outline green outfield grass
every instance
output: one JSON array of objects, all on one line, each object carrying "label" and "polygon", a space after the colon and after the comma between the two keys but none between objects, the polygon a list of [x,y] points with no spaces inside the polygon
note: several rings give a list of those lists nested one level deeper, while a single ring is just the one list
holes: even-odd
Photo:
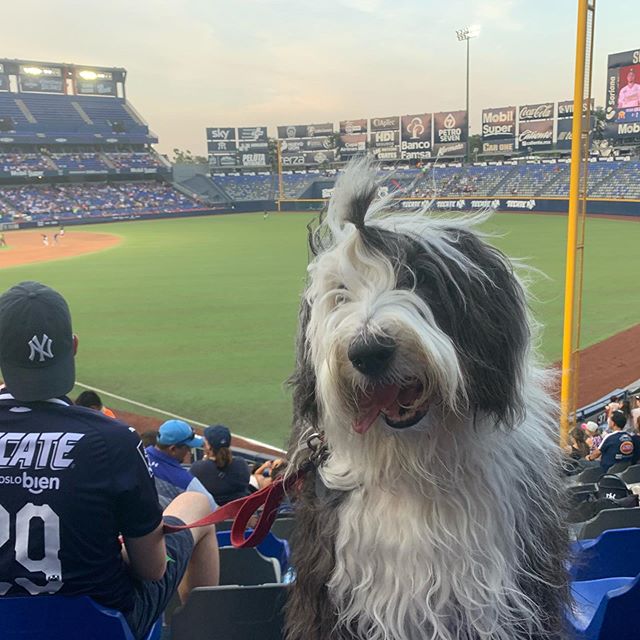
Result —
[{"label": "green outfield grass", "polygon": [[[292,368],[298,299],[304,285],[307,260],[306,226],[313,214],[274,214],[264,221],[262,213],[94,226],[83,229],[121,235],[122,245],[96,254],[16,268],[0,269],[1,289],[23,279],[38,279],[60,290],[69,299],[79,340],[78,381],[204,422],[224,422],[235,432],[277,445],[284,445],[290,422],[290,400],[283,384]],[[640,223],[600,219],[588,221],[583,345],[595,343],[639,322],[640,298],[633,290],[640,265]],[[542,348],[546,360],[555,361],[560,355],[563,298],[565,217],[501,213],[486,225],[498,247],[544,271],[549,279],[539,278],[534,287],[537,298],[533,309],[545,325]],[[112,407],[133,410],[132,406],[105,398]]]}]

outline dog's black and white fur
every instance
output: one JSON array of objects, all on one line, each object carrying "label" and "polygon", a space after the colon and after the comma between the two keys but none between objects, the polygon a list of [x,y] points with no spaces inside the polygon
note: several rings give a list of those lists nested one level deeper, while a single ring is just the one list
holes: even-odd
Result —
[{"label": "dog's black and white fur", "polygon": [[305,442],[310,432],[323,431],[330,455],[317,472],[307,475],[297,496],[293,562],[298,572],[286,609],[287,640],[511,640],[564,638],[563,613],[569,597],[564,566],[568,540],[558,505],[558,451],[552,432],[556,424],[554,405],[546,392],[547,376],[536,363],[524,287],[505,256],[482,240],[475,228],[482,216],[453,219],[388,211],[388,201],[377,199],[376,171],[369,162],[352,165],[338,181],[326,218],[310,239],[314,258],[301,308],[296,370],[292,378],[295,421],[290,456],[294,466],[306,456]]}]

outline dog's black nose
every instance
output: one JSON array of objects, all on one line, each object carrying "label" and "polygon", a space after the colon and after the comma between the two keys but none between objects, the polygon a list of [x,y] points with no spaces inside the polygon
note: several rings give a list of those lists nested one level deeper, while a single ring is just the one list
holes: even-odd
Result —
[{"label": "dog's black nose", "polygon": [[372,338],[358,338],[351,343],[348,350],[348,354],[349,359],[355,368],[364,375],[371,376],[378,376],[383,373],[389,364],[395,351],[396,346],[394,341],[389,338]]}]

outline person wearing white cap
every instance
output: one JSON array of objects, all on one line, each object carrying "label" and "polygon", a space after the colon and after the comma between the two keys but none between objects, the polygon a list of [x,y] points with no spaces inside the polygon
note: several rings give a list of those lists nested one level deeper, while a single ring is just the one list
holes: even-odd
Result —
[{"label": "person wearing white cap", "polygon": [[587,433],[587,437],[586,441],[590,449],[589,454],[595,453],[593,452],[598,449],[603,439],[600,433],[600,427],[595,421],[589,421],[583,425],[583,427]]}]

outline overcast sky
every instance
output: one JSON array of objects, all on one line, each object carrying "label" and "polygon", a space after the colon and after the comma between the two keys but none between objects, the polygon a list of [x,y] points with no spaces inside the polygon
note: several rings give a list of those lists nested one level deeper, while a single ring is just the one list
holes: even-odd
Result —
[{"label": "overcast sky", "polygon": [[[465,108],[465,46],[456,40],[455,30],[468,24],[482,25],[481,37],[471,42],[471,134],[480,132],[480,109],[572,98],[577,0],[108,0],[23,0],[3,3],[0,48],[0,57],[125,67],[128,71],[127,96],[159,137],[161,153],[176,147],[206,153],[205,127],[268,125],[273,136],[277,124],[300,124]],[[640,0],[598,0],[594,60],[594,95],[597,105],[603,105],[607,54],[640,48]]]}]

